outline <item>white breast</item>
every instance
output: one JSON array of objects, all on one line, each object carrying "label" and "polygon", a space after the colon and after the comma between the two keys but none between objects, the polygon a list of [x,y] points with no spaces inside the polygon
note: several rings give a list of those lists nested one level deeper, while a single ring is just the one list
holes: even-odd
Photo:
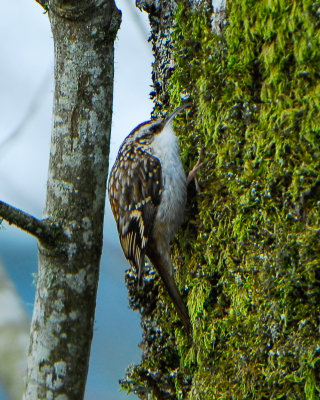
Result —
[{"label": "white breast", "polygon": [[160,160],[162,168],[163,188],[161,199],[156,218],[155,230],[161,230],[168,237],[168,241],[171,240],[181,224],[183,220],[186,200],[186,176],[181,161],[178,140],[173,130],[172,123],[169,123],[159,134],[155,135],[152,145],[152,153]]}]

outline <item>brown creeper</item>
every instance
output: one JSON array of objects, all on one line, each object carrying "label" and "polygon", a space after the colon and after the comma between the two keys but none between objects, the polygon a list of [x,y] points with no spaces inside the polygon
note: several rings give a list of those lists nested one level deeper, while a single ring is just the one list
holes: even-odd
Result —
[{"label": "brown creeper", "polygon": [[108,188],[109,199],[117,227],[122,248],[127,259],[137,272],[138,276],[138,283],[142,282],[146,255],[160,275],[177,312],[187,331],[191,332],[191,326],[188,311],[181,297],[173,276],[173,268],[170,256],[170,242],[183,221],[185,205],[187,196],[187,180],[180,158],[178,141],[173,129],[172,122],[175,116],[190,104],[186,104],[178,108],[166,118],[148,121],[137,126],[126,138],[121,146],[115,163],[111,171]]}]

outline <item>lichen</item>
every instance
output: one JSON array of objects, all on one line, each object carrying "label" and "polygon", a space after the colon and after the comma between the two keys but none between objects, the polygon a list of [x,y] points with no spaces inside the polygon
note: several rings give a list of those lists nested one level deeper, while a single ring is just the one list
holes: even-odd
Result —
[{"label": "lichen", "polygon": [[[200,148],[205,148],[205,162],[199,175],[202,193],[189,199],[186,221],[173,247],[177,279],[182,290],[188,288],[186,297],[193,327],[193,339],[190,343],[177,323],[176,317],[160,288],[160,306],[151,314],[169,335],[175,335],[175,342],[165,342],[167,352],[156,355],[151,349],[141,364],[131,370],[126,388],[134,391],[140,384],[156,398],[218,400],[243,399],[320,399],[320,193],[320,116],[320,3],[309,0],[240,0],[227,2],[228,23],[222,36],[217,36],[211,29],[211,15],[205,7],[193,11],[188,1],[181,1],[176,11],[176,27],[172,36],[176,67],[169,83],[170,104],[179,105],[182,93],[188,93],[195,107],[180,125],[180,139],[183,161],[187,169],[193,166]],[[148,382],[145,376],[151,364],[155,373],[161,371],[162,380],[157,381],[157,391],[163,389],[164,376],[172,392],[170,396],[161,397]],[[169,354],[176,354],[174,365],[169,363]],[[173,377],[163,366],[170,367],[176,371]],[[143,400],[143,392],[136,391]]]}]

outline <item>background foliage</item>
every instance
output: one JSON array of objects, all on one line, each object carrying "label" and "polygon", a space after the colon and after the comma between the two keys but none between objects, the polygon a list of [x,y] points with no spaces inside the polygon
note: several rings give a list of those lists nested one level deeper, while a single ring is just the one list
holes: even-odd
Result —
[{"label": "background foliage", "polygon": [[320,162],[320,3],[310,0],[228,0],[228,19],[223,36],[216,36],[211,27],[212,10],[205,3],[194,9],[187,0],[180,2],[176,10],[176,25],[172,37],[176,66],[169,82],[170,104],[180,104],[181,94],[189,94],[195,106],[183,122],[179,122],[182,157],[187,169],[193,165],[200,149],[205,148],[205,163],[200,173],[201,195],[190,194],[186,221],[174,246],[174,256],[177,267],[176,275],[188,305],[194,330],[192,340],[187,338],[155,276],[151,274],[149,298],[138,297],[131,286],[132,306],[142,311],[144,328],[144,357],[140,365],[131,367],[122,385],[145,400],[150,392],[156,399],[302,399],[315,400],[320,398],[320,180],[319,176]]}]

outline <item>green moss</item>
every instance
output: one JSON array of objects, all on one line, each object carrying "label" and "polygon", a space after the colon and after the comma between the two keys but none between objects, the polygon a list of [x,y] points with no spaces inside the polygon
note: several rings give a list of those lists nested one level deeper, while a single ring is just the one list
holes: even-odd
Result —
[{"label": "green moss", "polygon": [[[177,66],[169,84],[172,105],[179,105],[181,93],[189,92],[194,105],[180,133],[183,160],[187,169],[193,166],[201,147],[205,147],[206,161],[200,173],[202,193],[190,200],[186,227],[180,231],[174,250],[180,287],[188,287],[187,300],[194,331],[191,346],[179,328],[175,330],[179,359],[176,372],[189,381],[181,392],[182,379],[177,386],[176,399],[260,399],[312,400],[320,398],[320,158],[320,3],[309,0],[241,0],[228,2],[228,23],[223,37],[217,37],[211,30],[210,12],[191,9],[187,1],[180,2],[176,12],[177,25],[173,35]],[[170,329],[171,321],[166,321],[166,329]]]}]

